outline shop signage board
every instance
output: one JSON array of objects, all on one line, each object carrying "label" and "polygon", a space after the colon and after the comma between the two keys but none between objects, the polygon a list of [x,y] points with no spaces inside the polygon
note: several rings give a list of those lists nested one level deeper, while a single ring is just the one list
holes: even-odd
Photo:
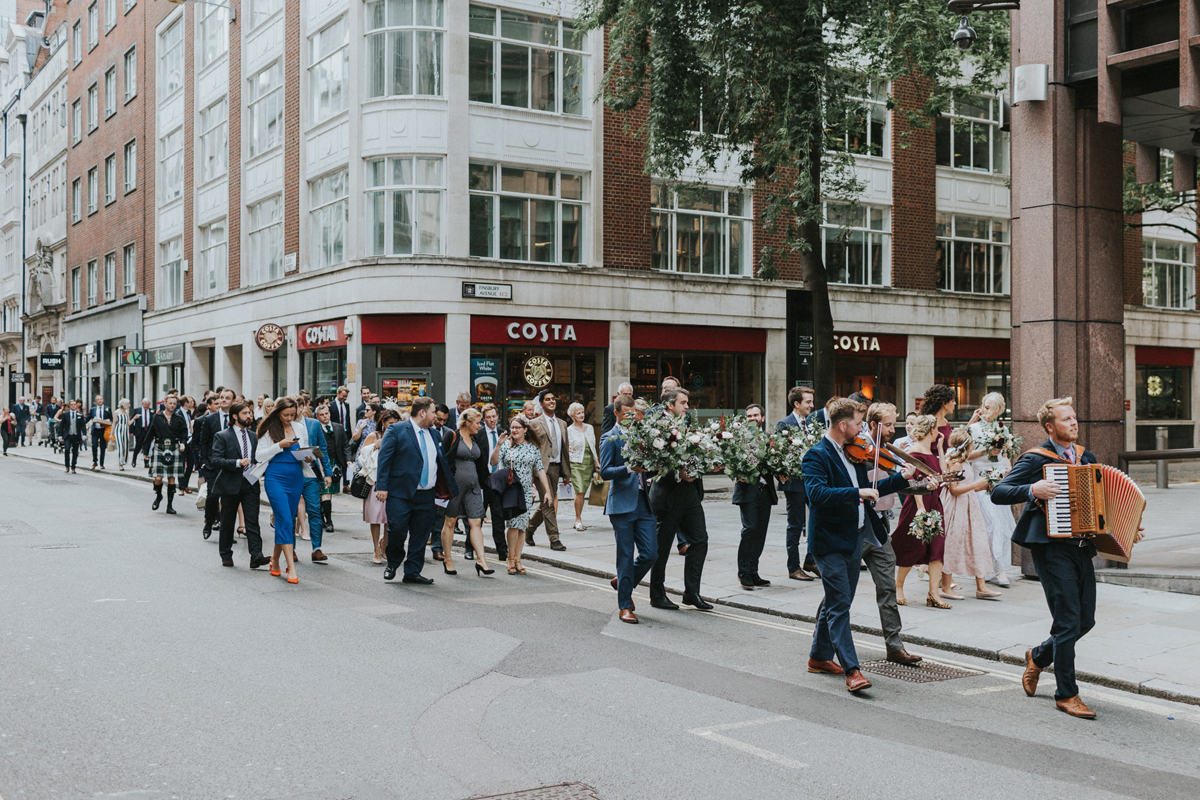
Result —
[{"label": "shop signage board", "polygon": [[183,343],[148,349],[149,356],[148,363],[152,366],[183,363],[184,359],[184,348]]},{"label": "shop signage board", "polygon": [[345,347],[347,343],[345,332],[345,318],[341,319],[301,326],[297,330],[297,350],[327,349]]},{"label": "shop signage board", "polygon": [[257,346],[262,350],[269,353],[273,353],[282,348],[286,341],[286,334],[283,329],[279,325],[272,323],[265,323],[257,330],[254,338]]},{"label": "shop signage board", "polygon": [[62,353],[44,353],[39,355],[39,369],[44,371],[65,370],[65,364],[66,356]]},{"label": "shop signage board", "polygon": [[488,299],[513,300],[512,284],[493,283],[462,282],[462,297],[472,299]]},{"label": "shop signage board", "polygon": [[144,367],[149,365],[149,351],[145,349],[130,349],[122,348],[119,353],[119,360],[122,365],[129,367]]},{"label": "shop signage board", "polygon": [[482,358],[471,359],[473,395],[474,402],[479,405],[496,402],[499,394],[500,359]]},{"label": "shop signage board", "polygon": [[525,360],[522,368],[524,381],[533,389],[542,389],[553,381],[554,369],[550,360],[542,356],[533,356]]},{"label": "shop signage board", "polygon": [[786,293],[786,387],[790,388],[799,385],[812,386],[815,376],[814,339],[814,326],[812,316],[812,293],[806,290],[790,289]]},{"label": "shop signage board", "polygon": [[10,382],[13,384],[17,384],[32,383],[31,374],[24,372],[10,372]]},{"label": "shop signage board", "polygon": [[471,344],[522,345],[540,345],[548,347],[585,347],[608,348],[609,323],[605,321],[554,319],[527,317],[473,316],[471,320]]},{"label": "shop signage board", "polygon": [[846,356],[869,356],[902,357],[907,356],[907,336],[902,334],[879,334],[847,333],[835,332],[834,337],[834,349],[835,353]]}]

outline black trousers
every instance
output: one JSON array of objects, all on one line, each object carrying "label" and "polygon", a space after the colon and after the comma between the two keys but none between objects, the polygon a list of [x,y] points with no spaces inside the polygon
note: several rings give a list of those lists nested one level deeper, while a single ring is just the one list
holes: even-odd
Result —
[{"label": "black trousers", "polygon": [[1052,617],[1050,637],[1032,650],[1034,665],[1044,668],[1053,663],[1056,682],[1055,700],[1066,699],[1080,694],[1075,677],[1075,643],[1095,626],[1096,583],[1092,559],[1097,553],[1092,542],[1075,539],[1066,539],[1029,547]]},{"label": "black trousers", "polygon": [[765,545],[772,507],[767,491],[758,491],[753,501],[739,504],[739,508],[742,526],[741,535],[737,556],[738,578],[743,581],[759,577],[759,561]]},{"label": "black trousers", "polygon": [[181,489],[188,489],[191,476],[196,467],[195,460],[195,453],[191,444],[185,444],[184,461],[184,470],[180,484]]},{"label": "black trousers", "polygon": [[251,483],[243,478],[240,493],[235,495],[209,496],[206,502],[206,515],[209,504],[220,507],[219,553],[222,558],[232,558],[235,528],[237,524],[237,512],[240,505],[244,513],[248,552],[252,557],[263,555],[261,534],[259,522],[260,504],[260,483]]},{"label": "black trousers", "polygon": [[209,528],[221,523],[221,506],[220,497],[211,494],[218,473],[215,471],[200,471],[205,480],[210,493],[206,498],[204,510],[205,516],[205,527]]},{"label": "black trousers", "polygon": [[651,571],[650,594],[652,601],[666,599],[664,584],[668,560],[673,549],[672,544],[677,533],[682,533],[689,545],[684,560],[684,576],[685,594],[699,596],[703,567],[707,552],[708,540],[705,517],[699,496],[697,495],[661,512],[656,512],[657,526],[657,559]]},{"label": "black trousers", "polygon": [[82,445],[82,441],[80,437],[76,437],[68,436],[63,438],[64,450],[63,449],[65,467],[72,470],[76,468],[79,452]]},{"label": "black trousers", "polygon": [[151,445],[150,437],[145,433],[140,436],[135,437],[135,444],[131,461],[131,466],[136,466],[138,456],[139,452],[144,453],[144,458],[148,458]]},{"label": "black trousers", "polygon": [[91,452],[94,466],[98,463],[103,468],[105,460],[105,454],[107,450],[107,443],[104,439],[102,429],[97,429],[92,431],[91,440]]}]

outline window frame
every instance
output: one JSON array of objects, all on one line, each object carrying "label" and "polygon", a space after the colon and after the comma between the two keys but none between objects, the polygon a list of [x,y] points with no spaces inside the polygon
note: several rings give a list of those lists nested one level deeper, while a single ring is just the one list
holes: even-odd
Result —
[{"label": "window frame", "polygon": [[[158,197],[159,204],[164,206],[182,198],[184,190],[184,129],[182,124],[160,136],[157,149],[159,154]],[[176,184],[172,184],[167,179],[168,170],[173,173],[177,170],[179,179]],[[172,149],[167,148],[172,142],[172,137],[177,137],[177,145]],[[175,186],[174,194],[169,197],[166,193],[171,186]]]},{"label": "window frame", "polygon": [[[159,270],[162,280],[158,281],[160,307],[165,308],[175,307],[183,304],[185,296],[184,285],[183,258],[183,238],[181,234],[159,244],[159,252],[160,257]],[[178,253],[171,252],[172,247],[178,244]],[[168,292],[172,292],[171,296],[167,296]]]},{"label": "window frame", "polygon": [[[205,3],[197,10],[195,56],[198,70],[203,70],[228,53],[230,45],[230,21],[229,9],[217,4]],[[222,46],[209,57],[207,48],[209,37],[214,35],[214,41],[219,41]],[[210,31],[208,25],[215,24],[215,30]]]},{"label": "window frame", "polygon": [[105,302],[109,302],[115,299],[116,283],[116,253],[113,251],[104,255],[104,298]]},{"label": "window frame", "polygon": [[[1196,243],[1179,241],[1143,235],[1143,250],[1142,305],[1148,308],[1183,310],[1195,310]],[[1159,248],[1177,247],[1181,254],[1175,259],[1166,254],[1159,255]],[[1159,302],[1160,291],[1156,286],[1161,278],[1168,284],[1161,292],[1166,295],[1166,303]],[[1178,303],[1172,297],[1172,290],[1178,292]],[[1190,250],[1190,262],[1184,255]],[[1151,291],[1147,292],[1148,285]]]},{"label": "window frame", "polygon": [[[199,113],[197,145],[200,164],[198,185],[203,185],[227,175],[229,170],[229,136],[228,132],[229,114],[229,106],[228,97],[222,97]],[[220,168],[210,174],[209,169],[214,153],[222,157]],[[218,121],[214,122],[207,118],[209,114],[219,108],[223,109],[223,113]],[[216,141],[211,140],[215,137]]]},{"label": "window frame", "polygon": [[[975,102],[987,102],[989,109],[987,117],[973,116],[968,113],[959,113],[954,104],[934,121],[935,135],[935,166],[981,175],[1011,176],[1011,139],[1008,133],[1001,130],[1003,111],[999,97],[982,95],[972,97]],[[989,167],[985,169],[974,166],[974,148],[971,153],[971,165],[966,166],[956,163],[956,128],[964,123],[970,125],[970,141],[975,144],[975,126],[986,126],[988,134],[987,147]],[[1001,155],[1004,163],[1001,169],[996,168],[997,155]],[[941,163],[944,150],[947,163]]]},{"label": "window frame", "polygon": [[[180,14],[156,37],[158,73],[157,80],[160,86],[160,100],[164,101],[182,90],[186,82],[185,74],[184,43],[184,16]],[[179,84],[172,87],[168,79],[177,72]],[[173,69],[177,60],[177,69]]]},{"label": "window frame", "polygon": [[86,276],[87,308],[95,307],[98,303],[98,262],[95,258],[86,263]]},{"label": "window frame", "polygon": [[[364,196],[365,256],[405,257],[424,255],[441,255],[445,252],[446,232],[446,160],[443,156],[406,154],[368,158],[363,160],[364,175],[363,190]],[[437,252],[427,253],[420,249],[418,243],[424,232],[419,225],[419,196],[435,194],[439,195]],[[410,253],[397,252],[395,238],[396,195],[402,192],[410,195]],[[438,162],[439,184],[417,182],[417,159]],[[395,182],[396,162],[405,161],[410,163],[413,182],[408,184]],[[373,183],[372,171],[375,165],[382,163],[385,180],[379,184]],[[376,218],[378,201],[374,195],[382,195],[382,220]],[[379,242],[377,227],[381,223],[383,227],[382,250],[376,249]]]},{"label": "window frame", "polygon": [[[249,19],[249,30],[252,31],[275,18],[282,10],[284,6],[283,0],[250,0],[246,11],[246,15]],[[271,3],[277,4],[276,7],[269,9],[265,14],[259,6],[260,3],[264,4]]]},{"label": "window frame", "polygon": [[81,222],[82,216],[82,177],[78,177],[72,181],[71,192],[71,200],[72,206],[71,215],[73,224]]},{"label": "window frame", "polygon": [[124,103],[127,103],[136,98],[138,90],[137,71],[137,46],[135,45],[124,52],[123,59],[124,83]]},{"label": "window frame", "polygon": [[[822,202],[821,241],[822,263],[826,270],[828,283],[836,285],[863,286],[890,286],[892,271],[892,250],[891,207],[864,203],[850,204],[827,200]],[[861,234],[864,251],[863,263],[865,276],[872,261],[875,248],[881,246],[885,249],[882,256],[880,282],[876,283],[873,279],[862,282],[841,281],[829,275],[829,247],[839,245],[846,248],[850,243],[847,237],[829,235],[828,230]],[[863,224],[847,225],[830,221],[830,208],[858,209],[862,214]],[[872,227],[872,211],[882,211],[881,228]]]},{"label": "window frame", "polygon": [[81,276],[82,268],[78,266],[71,269],[71,310],[78,313],[82,308],[82,278]]},{"label": "window frame", "polygon": [[[1007,219],[941,212],[936,214],[935,237],[935,246],[939,255],[935,265],[941,270],[936,288],[940,291],[981,296],[1004,297],[1011,296],[1011,272],[1012,258],[1011,221]],[[968,245],[971,249],[972,260],[977,255],[976,248],[981,247],[985,249],[989,287],[995,284],[995,248],[1003,248],[1004,257],[1002,266],[1001,291],[979,291],[943,285],[948,282],[956,285],[956,265],[954,261],[958,249],[957,245]],[[984,239],[958,234],[958,223],[959,219],[983,221],[988,222],[989,238]],[[999,227],[1003,228],[1003,239],[996,239]],[[971,268],[971,280],[973,286],[975,278],[975,270]],[[952,225],[948,228],[944,227],[948,219]],[[949,235],[944,234],[943,230],[949,230]],[[943,267],[942,258],[947,258]],[[949,277],[949,281],[944,280],[943,276]]]},{"label": "window frame", "polygon": [[115,203],[118,196],[117,187],[117,174],[116,153],[114,152],[107,156],[104,161],[105,171],[104,204],[106,206]]},{"label": "window frame", "polygon": [[[348,243],[350,230],[349,209],[349,168],[341,168],[309,181],[310,249],[310,269],[320,269],[346,263],[348,259]],[[333,253],[334,235],[331,231],[327,237],[325,232],[335,230],[328,222],[337,218],[339,206],[341,210],[340,246],[341,257],[335,260],[324,257],[326,251]],[[341,195],[331,191],[327,196],[322,190],[323,186],[337,176],[341,176]],[[317,260],[318,253],[322,257]]]},{"label": "window frame", "polygon": [[[204,299],[215,297],[228,290],[228,218],[220,218],[200,227],[198,233],[199,268],[196,272],[193,296],[197,299]],[[218,225],[223,231],[220,241],[212,241],[212,229]],[[218,263],[214,264],[211,259],[219,257]]]},{"label": "window frame", "polygon": [[105,0],[104,27],[105,36],[117,25],[117,0]]},{"label": "window frame", "polygon": [[98,212],[99,208],[99,175],[97,166],[93,166],[87,170],[87,216],[91,216]]},{"label": "window frame", "polygon": [[116,97],[117,77],[116,66],[114,65],[105,71],[104,80],[105,91],[104,104],[105,119],[107,120],[117,113],[117,108]]},{"label": "window frame", "polygon": [[99,11],[98,0],[94,0],[87,8],[86,15],[88,27],[88,50],[89,52],[97,47],[99,42]]},{"label": "window frame", "polygon": [[[251,268],[245,272],[247,285],[262,285],[280,279],[286,274],[283,232],[283,194],[274,194],[247,206],[246,213],[247,248],[245,253]],[[278,260],[278,275],[273,275],[270,271],[270,263],[259,257],[255,251],[260,242],[259,237],[265,237],[274,228],[278,228],[277,244]],[[256,219],[256,211],[263,209],[269,203],[274,203],[278,209],[277,218],[271,219],[269,215],[265,221]],[[274,247],[277,242],[267,241],[263,247]],[[268,272],[262,272],[264,262]]]},{"label": "window frame", "polygon": [[82,98],[77,98],[71,103],[72,125],[72,144],[77,145],[81,143],[84,135],[83,124]]},{"label": "window frame", "polygon": [[[309,125],[319,125],[348,111],[348,93],[346,89],[346,83],[350,76],[349,39],[350,28],[348,15],[342,15],[312,35],[308,37],[309,91],[311,102],[309,110]],[[327,52],[322,53],[319,48],[324,36],[339,26],[343,29],[341,42]],[[335,79],[319,75],[317,71],[328,72],[328,65],[340,56],[341,60],[341,76]],[[336,97],[340,99],[340,108],[333,109],[335,91],[331,88],[336,79]],[[322,97],[328,97],[328,109],[322,112]],[[329,92],[323,92],[322,85],[327,85],[331,87]]]},{"label": "window frame", "polygon": [[86,93],[87,132],[90,136],[98,127],[99,121],[99,87],[98,83],[93,83],[87,88]]},{"label": "window frame", "polygon": [[[285,129],[283,90],[284,86],[283,59],[277,59],[248,78],[249,87],[246,92],[245,122],[243,129],[243,135],[246,141],[247,157],[253,159],[275,150],[283,144]],[[260,132],[255,129],[259,124],[258,113],[261,106],[267,106],[273,101],[278,104],[274,116],[276,133],[273,140],[259,141]],[[268,72],[272,73],[272,77],[278,77],[278,82],[263,90],[257,90],[257,80]],[[270,120],[265,120],[267,127],[261,134],[265,137],[270,130]],[[263,113],[270,113],[271,108],[267,107]]]},{"label": "window frame", "polygon": [[[388,19],[388,10],[393,5],[383,0],[364,0],[363,38],[367,56],[364,60],[365,77],[364,100],[373,100],[398,97],[412,98],[433,97],[442,98],[446,96],[446,60],[445,56],[447,28],[444,0],[416,0],[411,4],[413,24],[393,23]],[[436,84],[432,93],[418,92],[418,54],[421,49],[417,42],[418,34],[427,34],[430,40],[435,43],[433,66]],[[393,62],[397,48],[395,43],[403,33],[408,33],[410,46],[409,73],[412,91],[407,93],[394,91],[397,71]],[[382,39],[382,92],[376,93],[373,66],[381,61],[374,55],[376,38]],[[440,24],[417,24],[418,4],[422,4],[434,11],[440,11]],[[383,8],[383,24],[373,28],[376,7]],[[433,13],[435,20],[439,14]]]},{"label": "window frame", "polygon": [[75,67],[81,63],[83,55],[82,18],[74,21],[71,29],[72,61],[72,66]]},{"label": "window frame", "polygon": [[137,188],[137,142],[136,138],[124,144],[123,153],[123,190],[126,195]]},{"label": "window frame", "polygon": [[136,280],[137,262],[136,258],[137,246],[136,242],[130,242],[122,247],[122,286],[123,296],[129,296],[136,293]]},{"label": "window frame", "polygon": [[[516,263],[584,266],[588,263],[590,241],[587,232],[591,212],[588,200],[591,175],[581,171],[531,167],[484,160],[474,160],[469,163],[472,184],[476,182],[477,168],[491,168],[491,189],[481,189],[471,186],[468,191],[472,198],[493,198],[487,202],[489,209],[489,256],[471,252],[471,257],[483,258]],[[536,212],[530,204],[536,202],[554,202],[554,259],[544,260],[506,258],[501,255],[502,237],[502,202],[505,199],[524,203],[522,233],[527,244],[522,247],[531,256],[538,245],[534,226],[537,222]],[[503,189],[504,169],[547,174],[553,172],[555,186],[553,195],[534,194]],[[564,206],[578,207],[580,216],[577,224],[579,259],[575,261],[563,261],[564,219],[562,210]],[[564,174],[580,180],[579,199],[564,197],[562,187]]]},{"label": "window frame", "polygon": [[[689,275],[694,274],[736,278],[753,277],[753,195],[750,190],[737,187],[705,186],[700,191],[721,192],[721,211],[687,208],[680,205],[680,195],[698,187],[671,186],[661,182],[653,182],[651,196],[651,248],[652,268],[656,271]],[[720,220],[721,251],[719,269],[715,272],[679,270],[679,220],[680,216],[699,217],[701,226],[700,237],[705,235],[703,218]],[[660,222],[665,219],[667,223],[665,227],[666,240],[666,267],[652,265],[657,251],[654,242],[655,232],[665,230]],[[733,248],[731,232],[735,223],[741,228],[741,269],[737,272],[730,271]],[[741,195],[742,212],[737,215],[729,211],[733,195]],[[665,192],[671,197],[668,205],[661,202]]]}]

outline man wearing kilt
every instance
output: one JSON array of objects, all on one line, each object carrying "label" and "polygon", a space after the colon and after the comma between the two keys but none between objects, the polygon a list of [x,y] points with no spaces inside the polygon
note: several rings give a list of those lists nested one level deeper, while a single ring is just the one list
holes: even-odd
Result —
[{"label": "man wearing kilt", "polygon": [[164,477],[168,483],[166,513],[174,515],[173,502],[176,489],[176,479],[182,479],[185,468],[184,454],[188,435],[187,427],[182,414],[177,412],[178,398],[169,394],[165,399],[163,410],[154,415],[148,435],[151,444],[149,474],[154,479],[155,499],[151,509],[158,510],[163,496],[162,484]]}]

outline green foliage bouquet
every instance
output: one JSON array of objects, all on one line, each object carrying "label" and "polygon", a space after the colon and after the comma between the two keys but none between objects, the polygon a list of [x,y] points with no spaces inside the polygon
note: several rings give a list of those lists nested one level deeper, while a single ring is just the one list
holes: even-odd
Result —
[{"label": "green foliage bouquet", "polygon": [[713,435],[716,422],[709,426],[692,426],[686,417],[675,415],[660,406],[647,412],[641,421],[631,419],[621,422],[625,429],[623,454],[627,464],[634,468],[641,468],[654,475],[654,481],[666,474],[681,474],[691,478],[696,478],[711,470],[719,462],[720,446]]},{"label": "green foliage bouquet", "polygon": [[720,460],[726,474],[735,481],[746,483],[754,483],[765,474],[769,474],[767,468],[767,446],[768,438],[756,424],[750,422],[743,416],[738,416],[730,420],[722,419],[715,434],[720,446]]},{"label": "green foliage bouquet", "polygon": [[806,427],[786,426],[771,433],[768,438],[767,447],[767,457],[768,467],[771,473],[790,480],[803,478],[802,461],[804,456],[811,447],[818,443],[825,433],[825,428],[814,419],[807,422]]},{"label": "green foliage bouquet", "polygon": [[918,512],[914,517],[910,527],[910,533],[925,544],[930,544],[935,537],[944,536],[942,513],[935,510]]}]

